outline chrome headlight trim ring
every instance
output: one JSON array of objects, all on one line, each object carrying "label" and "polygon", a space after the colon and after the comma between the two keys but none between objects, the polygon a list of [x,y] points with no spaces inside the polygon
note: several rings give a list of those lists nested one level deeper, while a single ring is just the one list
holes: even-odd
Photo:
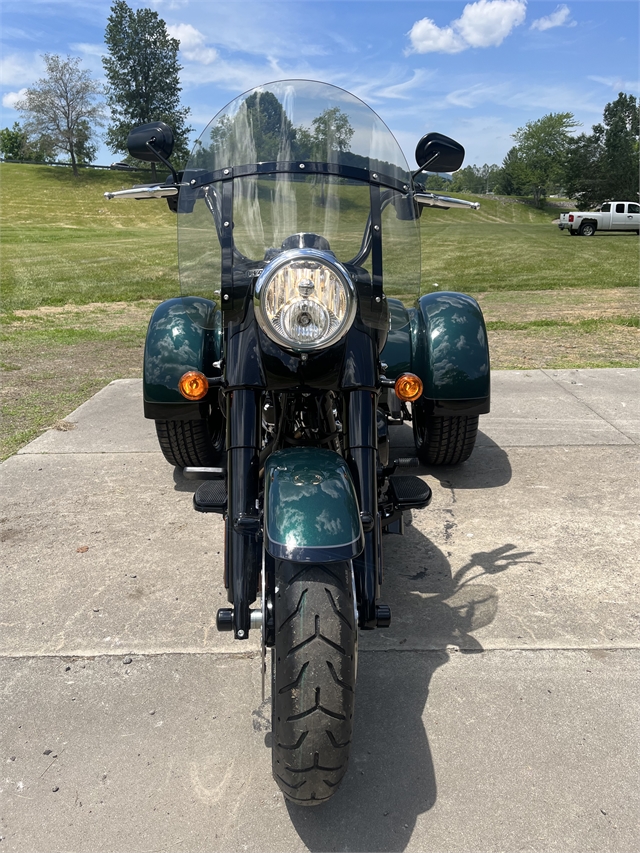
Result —
[{"label": "chrome headlight trim ring", "polygon": [[[304,352],[326,349],[342,339],[353,323],[357,308],[357,296],[349,274],[343,265],[339,263],[331,253],[315,249],[292,249],[281,253],[266,265],[256,281],[254,293],[254,306],[256,317],[260,327],[273,342],[285,349],[296,352]],[[329,311],[329,306],[314,294],[312,282],[310,292],[301,292],[295,303],[289,302],[285,304],[274,319],[270,318],[266,303],[270,285],[274,286],[274,279],[288,268],[293,271],[296,264],[308,265],[309,267],[324,268],[332,274],[344,291],[345,306],[343,315],[338,318]],[[285,309],[305,311],[305,303],[309,303],[306,313],[310,323],[314,320],[317,325],[324,323],[325,327],[317,340],[294,340],[285,333],[285,328],[290,327],[290,316],[285,314]],[[306,284],[306,279],[299,284]]]}]

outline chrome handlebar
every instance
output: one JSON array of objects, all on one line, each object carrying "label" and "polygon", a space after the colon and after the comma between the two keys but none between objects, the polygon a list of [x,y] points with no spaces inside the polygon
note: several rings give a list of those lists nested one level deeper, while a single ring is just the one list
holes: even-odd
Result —
[{"label": "chrome handlebar", "polygon": [[132,198],[136,199],[163,198],[174,196],[178,194],[179,190],[179,186],[147,185],[145,186],[140,186],[120,191],[110,192],[105,192],[104,197],[110,200],[116,198]]},{"label": "chrome handlebar", "polygon": [[414,198],[418,205],[443,209],[455,208],[472,209],[480,209],[480,202],[469,202],[461,199],[436,195],[432,193],[415,193]]}]

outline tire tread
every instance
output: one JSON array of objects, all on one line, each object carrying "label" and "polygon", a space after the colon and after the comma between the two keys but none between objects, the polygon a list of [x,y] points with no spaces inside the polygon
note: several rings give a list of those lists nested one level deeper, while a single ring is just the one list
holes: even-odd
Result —
[{"label": "tire tread", "polygon": [[205,421],[156,420],[155,425],[160,448],[165,458],[171,465],[181,468],[190,466],[197,467],[203,467],[214,466],[219,460],[219,456],[214,449],[208,429]]},{"label": "tire tread", "polygon": [[300,805],[317,805],[332,796],[346,772],[352,733],[355,692],[356,643],[350,563],[336,563],[329,566],[278,561],[276,565],[276,641],[274,659],[275,675],[273,689],[273,774],[287,800]]}]

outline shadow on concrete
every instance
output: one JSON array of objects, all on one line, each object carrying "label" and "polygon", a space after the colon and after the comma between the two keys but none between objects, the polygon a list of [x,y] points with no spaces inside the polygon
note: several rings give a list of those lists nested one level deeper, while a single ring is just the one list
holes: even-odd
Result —
[{"label": "shadow on concrete", "polygon": [[508,483],[512,476],[512,469],[507,453],[497,444],[484,433],[479,432],[476,446],[469,460],[457,466],[431,466],[418,469],[418,473],[423,473],[438,479],[443,486],[454,489],[484,489],[500,487]]},{"label": "shadow on concrete", "polygon": [[204,481],[198,480],[189,480],[184,477],[181,468],[174,467],[173,472],[174,490],[180,492],[188,492],[195,493],[198,487]]},{"label": "shadow on concrete", "polygon": [[[421,626],[413,626],[429,638],[432,651],[402,651],[403,640],[395,640],[395,648],[383,651],[360,650],[355,724],[349,771],[341,788],[328,803],[312,809],[287,804],[291,822],[307,848],[312,851],[403,851],[411,838],[418,816],[432,808],[437,798],[436,773],[424,721],[430,726],[428,703],[430,685],[433,674],[450,660],[446,646],[454,646],[467,653],[482,651],[482,646],[471,633],[494,620],[498,605],[498,592],[493,585],[477,583],[478,579],[502,572],[525,561],[532,552],[518,551],[515,545],[506,544],[489,552],[478,552],[454,574],[445,555],[416,529],[410,528],[405,536],[411,549],[423,549],[429,567],[413,575],[404,575],[405,582],[403,590],[397,585],[392,611],[398,612],[418,597],[422,599]],[[385,547],[387,564],[394,560],[394,543]],[[433,725],[447,726],[447,719],[438,719]]]},{"label": "shadow on concrete", "polygon": [[[509,482],[512,476],[512,470],[507,453],[487,435],[479,430],[474,450],[469,460],[457,466],[422,466],[410,469],[399,469],[397,473],[412,473],[431,476],[437,479],[446,487],[462,489],[484,489],[502,486]],[[405,457],[415,457],[416,453],[411,425],[405,424],[401,426],[393,426],[390,431],[390,460]]]}]

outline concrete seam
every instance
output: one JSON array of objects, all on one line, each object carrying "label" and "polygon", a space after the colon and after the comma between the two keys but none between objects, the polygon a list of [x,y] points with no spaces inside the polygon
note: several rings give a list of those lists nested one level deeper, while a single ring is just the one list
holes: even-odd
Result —
[{"label": "concrete seam", "polygon": [[620,434],[631,441],[636,444],[632,437],[628,435],[604,417],[586,402],[573,393],[569,387],[557,380],[545,369],[540,369],[542,373],[548,377],[553,383],[579,403],[584,406],[610,426]]},{"label": "concrete seam", "polygon": [[[0,661],[39,660],[44,659],[69,661],[90,661],[102,659],[111,659],[118,660],[125,657],[131,657],[135,659],[148,658],[185,656],[196,657],[211,657],[247,659],[257,659],[261,656],[259,650],[249,652],[209,651],[198,652],[169,650],[154,652],[128,652],[92,654],[71,652],[54,654],[0,654]],[[470,655],[517,652],[587,652],[596,651],[619,652],[640,651],[640,644],[621,646],[576,646],[500,647],[480,649],[462,649],[458,647],[445,647],[423,648],[413,647],[359,650],[359,654],[414,653],[442,653]]]}]

